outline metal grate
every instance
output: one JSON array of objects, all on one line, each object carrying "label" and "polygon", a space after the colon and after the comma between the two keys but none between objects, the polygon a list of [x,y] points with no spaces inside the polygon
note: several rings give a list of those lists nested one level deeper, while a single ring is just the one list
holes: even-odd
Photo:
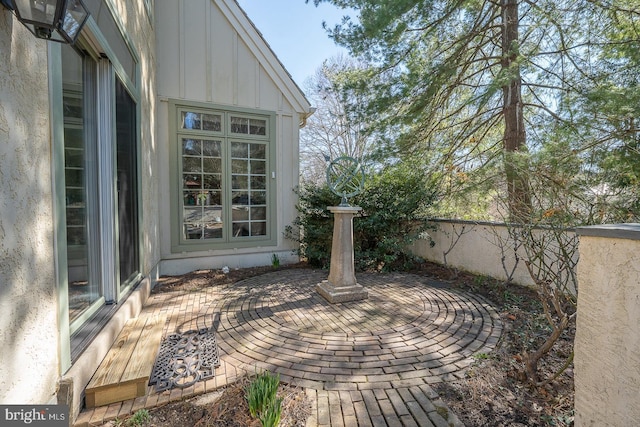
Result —
[{"label": "metal grate", "polygon": [[155,390],[159,392],[176,387],[181,388],[189,387],[199,381],[205,380],[214,376],[215,368],[220,365],[219,354],[215,333],[212,329],[205,328],[197,330],[190,330],[181,334],[171,334],[162,341],[148,385],[155,385]]}]

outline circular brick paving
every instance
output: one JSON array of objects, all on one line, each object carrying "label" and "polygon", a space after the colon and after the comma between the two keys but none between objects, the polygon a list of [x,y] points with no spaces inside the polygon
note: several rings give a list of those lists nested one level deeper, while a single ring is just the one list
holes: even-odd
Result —
[{"label": "circular brick paving", "polygon": [[456,379],[473,360],[473,354],[490,352],[498,342],[502,328],[498,315],[492,306],[481,297],[449,289],[441,283],[411,274],[357,274],[358,282],[368,289],[369,299],[336,304],[330,304],[314,290],[315,285],[326,278],[327,273],[322,271],[293,269],[274,272],[240,282],[226,289],[224,298],[209,306],[207,316],[215,316],[218,342],[226,362],[249,372],[263,369],[278,372],[284,381],[319,390],[357,390],[408,387]]}]

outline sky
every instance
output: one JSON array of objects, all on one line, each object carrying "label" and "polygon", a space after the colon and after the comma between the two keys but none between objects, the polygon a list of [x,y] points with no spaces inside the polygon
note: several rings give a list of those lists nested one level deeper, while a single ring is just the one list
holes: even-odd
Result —
[{"label": "sky", "polygon": [[303,0],[237,0],[240,5],[262,34],[264,38],[296,82],[301,88],[305,88],[305,81],[314,74],[324,60],[342,53],[347,54],[346,49],[337,46],[321,26],[325,20],[330,28],[339,23],[341,19],[347,12],[326,3],[321,3],[318,7],[314,6],[312,0],[308,4]]}]

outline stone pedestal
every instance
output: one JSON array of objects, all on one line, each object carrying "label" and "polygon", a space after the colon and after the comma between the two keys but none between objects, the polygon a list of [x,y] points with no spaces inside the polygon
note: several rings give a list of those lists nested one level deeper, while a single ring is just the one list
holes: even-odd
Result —
[{"label": "stone pedestal", "polygon": [[368,292],[363,286],[358,284],[355,277],[354,268],[353,229],[353,216],[363,209],[359,207],[343,206],[327,207],[334,215],[334,224],[331,253],[330,273],[328,279],[316,285],[316,291],[331,303],[354,301],[368,298]]}]

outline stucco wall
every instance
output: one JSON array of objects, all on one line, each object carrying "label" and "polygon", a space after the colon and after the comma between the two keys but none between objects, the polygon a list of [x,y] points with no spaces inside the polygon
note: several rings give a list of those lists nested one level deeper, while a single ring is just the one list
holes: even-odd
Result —
[{"label": "stucco wall", "polygon": [[510,275],[513,282],[533,286],[533,282],[522,260],[525,255],[521,248],[518,252],[520,261],[516,263],[516,254],[512,248],[507,227],[499,224],[479,223],[464,221],[434,221],[435,230],[428,232],[430,238],[420,239],[412,247],[413,253],[428,260],[463,270],[504,280]]},{"label": "stucco wall", "polygon": [[[495,223],[448,220],[433,220],[434,230],[429,232],[429,237],[421,239],[415,242],[411,249],[413,253],[425,259],[477,274],[486,275],[502,280],[511,280],[512,282],[528,286],[534,286],[535,284],[525,265],[527,255],[522,245],[516,245],[509,234],[509,227],[503,224]],[[567,240],[575,238],[575,232],[566,230]],[[534,229],[531,234],[541,233],[542,231]]]},{"label": "stucco wall", "polygon": [[56,284],[54,265],[52,205],[51,160],[47,63],[47,43],[35,38],[5,9],[0,6],[0,403],[39,404],[55,400],[55,388],[58,375],[58,358]]},{"label": "stucco wall", "polygon": [[[640,424],[640,224],[606,227],[591,227],[577,230],[580,236],[580,262],[578,266],[578,277],[580,289],[575,344],[575,396],[576,426],[636,426]],[[610,233],[617,230],[622,232],[614,235]]]}]

